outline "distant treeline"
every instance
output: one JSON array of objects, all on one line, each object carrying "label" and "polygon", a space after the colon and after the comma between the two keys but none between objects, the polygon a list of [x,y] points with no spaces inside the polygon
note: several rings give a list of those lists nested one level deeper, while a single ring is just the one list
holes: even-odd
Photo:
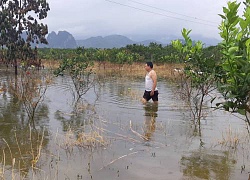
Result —
[{"label": "distant treeline", "polygon": [[[96,61],[101,63],[104,62],[108,62],[120,64],[131,64],[134,62],[141,62],[152,61],[155,63],[182,63],[186,61],[185,57],[183,57],[183,53],[178,52],[171,44],[166,46],[162,46],[161,44],[154,43],[150,43],[149,46],[135,44],[120,48],[105,49],[91,48],[78,47],[77,49],[60,49],[42,48],[38,49],[38,55],[39,59],[56,60],[61,60],[74,57],[74,54],[80,51],[90,60]],[[203,48],[203,53],[204,57],[208,57],[213,56],[213,58],[217,59],[221,58],[220,51],[218,44],[217,46],[211,46]]]}]

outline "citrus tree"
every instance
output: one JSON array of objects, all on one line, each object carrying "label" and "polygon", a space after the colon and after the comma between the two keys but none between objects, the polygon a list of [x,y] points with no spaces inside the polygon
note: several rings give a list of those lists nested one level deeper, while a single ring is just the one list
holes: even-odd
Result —
[{"label": "citrus tree", "polygon": [[95,81],[93,74],[93,63],[90,59],[89,56],[90,56],[84,49],[79,47],[80,48],[75,49],[74,52],[70,58],[64,58],[59,67],[55,70],[54,74],[58,76],[58,75],[62,75],[66,74],[69,75],[73,83],[74,87],[74,96],[77,101],[92,87],[94,86],[94,79]]},{"label": "citrus tree", "polygon": [[201,41],[193,42],[189,35],[191,31],[184,28],[182,31],[182,35],[184,39],[184,43],[179,40],[172,41],[173,47],[179,51],[180,56],[183,60],[184,64],[183,77],[180,87],[182,87],[181,91],[186,99],[187,99],[193,116],[197,121],[200,125],[200,120],[203,116],[202,111],[204,104],[206,101],[206,97],[210,97],[210,92],[215,89],[215,84],[217,77],[216,75],[219,63],[219,60],[214,58],[213,56],[208,57],[204,55],[203,50],[203,45]]},{"label": "citrus tree", "polygon": [[231,112],[236,112],[246,116],[246,121],[250,126],[250,122],[247,114],[250,113],[249,97],[250,89],[250,0],[243,1],[245,8],[241,18],[238,14],[238,10],[241,4],[236,2],[228,2],[227,7],[223,7],[223,14],[220,14],[222,21],[219,27],[220,31],[220,35],[222,39],[221,45],[223,62],[221,65],[222,69],[223,69],[221,79],[218,84],[218,87],[223,96],[226,101],[215,104],[219,107]]},{"label": "citrus tree", "polygon": [[108,53],[106,49],[98,49],[94,55],[96,60],[97,60],[98,64],[98,68],[100,69],[102,63],[103,65],[105,70],[105,67],[106,69],[105,64],[109,57]]}]

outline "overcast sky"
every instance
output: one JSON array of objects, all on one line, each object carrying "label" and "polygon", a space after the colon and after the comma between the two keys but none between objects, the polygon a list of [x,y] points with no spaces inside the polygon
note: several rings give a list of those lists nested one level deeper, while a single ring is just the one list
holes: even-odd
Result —
[{"label": "overcast sky", "polygon": [[192,29],[191,34],[200,34],[206,37],[213,37],[219,39],[219,34],[218,26],[222,20],[218,14],[222,14],[222,8],[227,5],[227,0],[69,0],[48,0],[51,9],[48,13],[48,17],[43,21],[49,26],[49,32],[54,31],[56,32],[65,30],[69,32],[77,39],[83,39],[95,36],[105,36],[115,34],[124,35],[133,39],[134,35],[149,36],[155,35],[166,36],[166,38],[171,35],[181,36],[181,32],[182,28]]}]

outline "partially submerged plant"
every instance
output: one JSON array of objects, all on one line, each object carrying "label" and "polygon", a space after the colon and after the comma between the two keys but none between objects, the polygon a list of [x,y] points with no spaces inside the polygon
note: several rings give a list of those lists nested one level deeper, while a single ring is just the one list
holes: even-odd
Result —
[{"label": "partially submerged plant", "polygon": [[77,100],[81,98],[90,88],[94,86],[95,78],[93,75],[94,73],[92,70],[93,66],[93,62],[89,60],[89,54],[85,53],[83,48],[79,48],[75,50],[75,54],[70,58],[67,58],[63,60],[58,69],[55,70],[55,75],[64,75],[65,73],[69,75],[73,83],[77,97],[76,98]]},{"label": "partially submerged plant", "polygon": [[180,53],[183,59],[184,65],[183,73],[180,88],[181,86],[181,92],[184,93],[184,97],[186,97],[194,119],[197,119],[198,124],[200,124],[200,121],[203,116],[202,112],[204,104],[206,100],[205,97],[209,96],[211,91],[215,89],[214,85],[216,80],[216,68],[219,61],[211,57],[205,57],[202,50],[204,45],[199,41],[194,43],[191,39],[189,35],[191,30],[182,29],[182,34],[185,40],[184,44],[179,40],[172,41],[173,47],[177,49]]},{"label": "partially submerged plant", "polygon": [[17,98],[18,100],[23,106],[30,120],[34,120],[35,113],[39,106],[42,102],[46,92],[48,84],[51,83],[51,77],[44,75],[37,71],[33,70],[34,71],[25,71],[27,72],[22,71],[19,76],[18,76],[10,81],[8,87],[9,85],[9,92]]},{"label": "partially submerged plant", "polygon": [[222,55],[223,62],[221,65],[222,71],[221,76],[221,80],[218,84],[218,87],[223,96],[225,101],[220,103],[216,104],[218,108],[222,108],[227,111],[239,113],[246,116],[246,121],[250,126],[250,121],[248,116],[246,115],[250,113],[250,73],[250,9],[250,0],[243,1],[245,8],[243,13],[243,17],[238,16],[238,9],[241,3],[233,2],[228,2],[228,6],[223,8],[224,14],[220,14],[222,21],[219,28],[221,32],[219,33],[222,38],[220,45],[222,49]]},{"label": "partially submerged plant", "polygon": [[75,147],[90,148],[90,149],[99,147],[107,145],[107,142],[102,134],[97,130],[91,130],[88,132],[83,131],[78,133],[74,132],[70,127],[69,130],[66,132],[65,137],[61,146],[63,148],[67,150],[71,150]]}]

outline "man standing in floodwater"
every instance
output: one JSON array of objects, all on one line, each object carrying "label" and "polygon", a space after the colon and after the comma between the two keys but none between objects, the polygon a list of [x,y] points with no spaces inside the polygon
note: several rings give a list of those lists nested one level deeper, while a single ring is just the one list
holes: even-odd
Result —
[{"label": "man standing in floodwater", "polygon": [[157,104],[158,102],[158,97],[157,80],[157,75],[155,71],[153,69],[153,63],[151,62],[146,62],[145,66],[145,70],[147,71],[145,78],[145,90],[142,101],[144,103],[148,102],[152,97],[153,102]]}]

